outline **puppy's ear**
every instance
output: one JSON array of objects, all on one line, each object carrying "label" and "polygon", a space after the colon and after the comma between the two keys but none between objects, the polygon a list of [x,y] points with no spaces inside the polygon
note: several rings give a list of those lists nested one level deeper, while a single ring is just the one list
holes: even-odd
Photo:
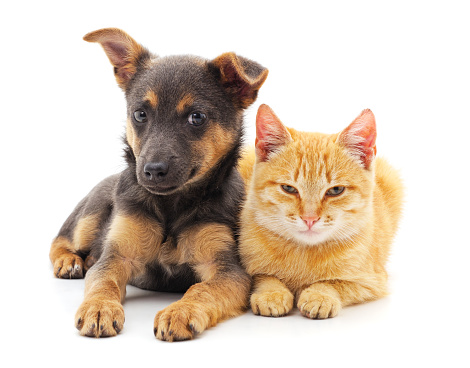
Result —
[{"label": "puppy's ear", "polygon": [[149,51],[142,46],[126,33],[120,29],[114,28],[105,28],[89,33],[84,36],[84,40],[90,42],[96,42],[100,43],[114,68],[114,73],[117,81],[120,87],[125,90],[128,84],[140,67],[144,67],[146,61],[152,57]]},{"label": "puppy's ear", "polygon": [[221,54],[211,62],[216,68],[220,70],[220,79],[222,84],[233,97],[236,105],[242,108],[246,108],[252,104],[257,98],[258,91],[265,81],[268,75],[268,70],[257,63],[244,57],[238,56],[232,52]]}]

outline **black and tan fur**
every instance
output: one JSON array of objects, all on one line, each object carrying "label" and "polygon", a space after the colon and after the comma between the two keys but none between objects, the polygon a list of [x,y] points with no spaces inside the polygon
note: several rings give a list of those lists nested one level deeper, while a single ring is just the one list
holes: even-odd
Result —
[{"label": "black and tan fur", "polygon": [[[241,143],[243,110],[255,101],[259,89],[267,77],[267,70],[256,63],[233,53],[225,53],[213,60],[189,56],[156,57],[120,29],[102,29],[86,35],[85,41],[100,43],[114,68],[116,80],[126,95],[128,116],[125,139],[127,168],[123,172],[103,180],[80,202],[66,221],[52,244],[50,255],[55,275],[60,278],[82,278],[86,273],[85,298],[76,315],[76,325],[82,335],[98,337],[115,335],[123,328],[124,314],[122,305],[127,284],[150,290],[185,292],[183,298],[158,313],[155,318],[154,329],[157,338],[169,341],[189,339],[225,318],[239,314],[246,307],[251,280],[239,265],[235,239],[237,219],[244,193],[242,180],[235,169]],[[202,125],[195,125],[193,117],[204,117]],[[141,110],[147,115],[143,120]]]}]

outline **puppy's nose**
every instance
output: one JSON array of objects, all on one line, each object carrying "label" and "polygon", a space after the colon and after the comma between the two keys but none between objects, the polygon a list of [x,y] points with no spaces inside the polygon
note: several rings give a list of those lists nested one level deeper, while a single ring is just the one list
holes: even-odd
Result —
[{"label": "puppy's nose", "polygon": [[162,179],[167,175],[169,168],[169,167],[168,163],[164,162],[153,162],[145,164],[144,168],[144,172],[147,179],[150,180],[158,181]]}]

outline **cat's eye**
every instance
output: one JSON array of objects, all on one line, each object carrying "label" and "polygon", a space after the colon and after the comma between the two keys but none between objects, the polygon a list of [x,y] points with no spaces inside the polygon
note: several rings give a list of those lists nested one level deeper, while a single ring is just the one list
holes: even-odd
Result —
[{"label": "cat's eye", "polygon": [[135,121],[142,124],[146,122],[147,122],[147,115],[145,111],[142,110],[138,110],[134,112],[134,117]]},{"label": "cat's eye", "polygon": [[331,188],[326,192],[326,196],[331,196],[329,197],[338,196],[344,192],[345,188],[346,187],[340,186],[336,186]]},{"label": "cat's eye", "polygon": [[204,124],[207,119],[207,115],[201,112],[193,112],[188,116],[188,120],[187,121],[190,125],[197,126]]},{"label": "cat's eye", "polygon": [[296,194],[298,193],[297,189],[289,185],[281,185],[281,188],[286,192],[290,194]]}]

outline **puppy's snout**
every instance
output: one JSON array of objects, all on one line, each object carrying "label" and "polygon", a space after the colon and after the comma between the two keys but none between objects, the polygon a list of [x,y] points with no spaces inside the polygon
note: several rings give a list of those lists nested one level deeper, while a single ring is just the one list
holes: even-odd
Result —
[{"label": "puppy's snout", "polygon": [[153,181],[158,182],[164,179],[164,178],[167,174],[169,170],[169,164],[165,162],[153,162],[145,164],[144,168],[144,172],[147,179]]}]

